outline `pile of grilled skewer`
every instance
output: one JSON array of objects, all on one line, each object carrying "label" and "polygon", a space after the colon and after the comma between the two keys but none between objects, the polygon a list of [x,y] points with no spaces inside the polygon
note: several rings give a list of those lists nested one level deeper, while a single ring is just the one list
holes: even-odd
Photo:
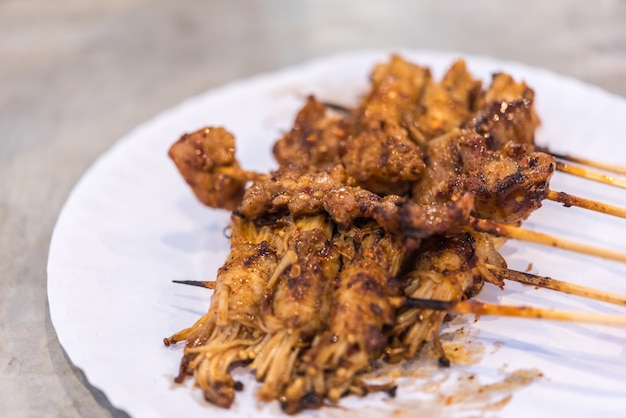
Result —
[{"label": "pile of grilled skewer", "polygon": [[[484,304],[470,299],[478,294],[486,281],[502,288],[506,279],[625,305],[623,297],[507,269],[498,248],[506,238],[522,239],[624,261],[625,255],[521,229],[519,225],[547,199],[625,217],[623,209],[550,190],[549,181],[555,170],[581,172],[589,177],[603,176],[567,164],[533,143],[539,120],[533,107],[534,91],[505,73],[497,73],[486,88],[468,72],[462,60],[455,62],[440,81],[435,81],[429,70],[393,55],[389,61],[375,66],[371,76],[371,88],[357,108],[347,109],[308,98],[291,128],[272,148],[280,168],[268,174],[246,171],[236,162],[234,137],[223,128],[213,127],[184,135],[170,148],[170,156],[200,201],[211,207],[231,210],[231,252],[214,281],[191,282],[214,290],[208,313],[190,327],[163,340],[168,345],[187,340],[177,382],[191,374],[209,402],[229,408],[240,385],[229,375],[233,365],[246,363],[262,384],[257,396],[264,401],[279,400],[287,414],[318,407],[349,394],[364,395],[373,389],[362,378],[376,360],[395,362],[416,357],[428,341],[438,349],[441,365],[449,363],[437,337],[448,312],[470,312],[626,324],[625,318]],[[619,178],[609,177],[619,187]]]}]

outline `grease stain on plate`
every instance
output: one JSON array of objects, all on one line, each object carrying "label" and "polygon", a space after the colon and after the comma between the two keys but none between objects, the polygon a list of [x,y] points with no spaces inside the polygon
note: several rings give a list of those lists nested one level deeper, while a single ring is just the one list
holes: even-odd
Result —
[{"label": "grease stain on plate", "polygon": [[[360,417],[380,416],[407,417],[414,416],[418,410],[421,417],[484,416],[503,409],[511,400],[515,393],[543,377],[543,373],[536,369],[522,369],[506,372],[502,369],[497,371],[498,377],[490,381],[471,371],[471,366],[480,363],[487,351],[484,344],[479,339],[479,331],[472,327],[466,315],[456,316],[448,323],[449,327],[440,337],[444,350],[451,361],[453,367],[447,368],[439,367],[437,350],[429,343],[423,349],[420,357],[393,365],[384,365],[367,375],[368,382],[381,384],[393,381],[398,385],[397,392],[403,395],[395,398],[382,397],[380,404],[358,411],[351,411],[349,406],[345,409],[341,407],[342,413],[357,412]],[[334,409],[326,409],[327,416],[335,416]],[[495,353],[502,344],[495,342],[493,349]]]}]

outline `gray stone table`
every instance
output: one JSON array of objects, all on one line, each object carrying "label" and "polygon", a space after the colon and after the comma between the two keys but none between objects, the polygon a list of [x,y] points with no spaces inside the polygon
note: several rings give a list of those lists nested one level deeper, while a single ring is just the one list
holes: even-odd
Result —
[{"label": "gray stone table", "polygon": [[188,97],[229,81],[329,54],[352,49],[409,47],[482,54],[540,66],[587,81],[617,94],[626,95],[626,2],[621,0],[577,1],[555,0],[507,1],[469,0],[433,1],[305,0],[242,1],[216,0],[120,0],[98,1],[62,0],[0,0],[0,339],[0,417],[93,417],[126,416],[110,405],[105,395],[91,386],[63,352],[50,320],[46,289],[46,267],[50,236],[60,209],[78,178],[102,152],[135,126]]}]

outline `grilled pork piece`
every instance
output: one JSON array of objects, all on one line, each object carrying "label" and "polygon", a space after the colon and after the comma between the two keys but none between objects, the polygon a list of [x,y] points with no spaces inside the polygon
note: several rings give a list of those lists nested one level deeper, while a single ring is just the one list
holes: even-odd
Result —
[{"label": "grilled pork piece", "polygon": [[397,55],[392,55],[390,61],[376,65],[371,75],[371,89],[355,112],[361,126],[371,123],[377,126],[382,120],[386,123],[398,125],[402,122],[406,114],[419,112],[419,103],[426,87],[431,81],[431,74],[429,69],[409,62]]},{"label": "grilled pork piece", "polygon": [[278,163],[284,166],[293,165],[303,167],[312,166],[322,169],[334,166],[339,160],[341,155],[340,150],[342,144],[347,138],[350,122],[348,118],[328,115],[326,107],[311,95],[304,106],[299,112],[290,131],[284,135],[273,145],[273,154]]},{"label": "grilled pork piece", "polygon": [[535,96],[534,91],[524,81],[518,82],[511,76],[502,72],[498,72],[493,74],[491,82],[488,88],[481,94],[477,98],[475,108],[479,109],[492,103],[496,102],[500,103],[504,102],[525,101],[532,104]]},{"label": "grilled pork piece", "polygon": [[523,153],[518,159],[503,158],[501,153],[495,153],[491,159],[485,162],[482,168],[476,172],[470,172],[462,178],[461,189],[470,193],[474,196],[475,212],[478,217],[491,219],[497,221],[510,224],[518,224],[536,210],[540,208],[549,191],[549,181],[556,169],[556,162],[554,157],[548,154],[540,152]]},{"label": "grilled pork piece", "polygon": [[293,166],[279,168],[269,176],[263,177],[253,182],[245,192],[241,205],[237,208],[237,212],[249,219],[269,214],[276,214],[286,210],[294,217],[305,215],[320,213],[324,211],[324,198],[329,192],[340,189],[347,181],[345,173],[340,165],[329,171],[305,169]]},{"label": "grilled pork piece", "polygon": [[356,109],[350,136],[343,146],[341,162],[345,166],[347,174],[354,178],[357,184],[369,190],[383,195],[394,194],[406,194],[410,189],[410,183],[418,179],[424,169],[421,152],[418,146],[410,140],[408,132],[403,125],[406,117],[419,111],[418,102],[430,78],[429,70],[408,62],[394,55],[389,63],[378,65],[372,73],[372,87],[361,106]]},{"label": "grilled pork piece", "polygon": [[396,126],[383,122],[376,126],[370,125],[356,136],[350,138],[341,161],[344,166],[348,175],[355,179],[356,184],[381,195],[395,194],[402,195],[409,192],[411,183],[420,177],[425,168],[420,148],[408,138],[405,130]]},{"label": "grilled pork piece", "polygon": [[271,214],[287,213],[294,217],[322,213],[328,213],[341,230],[347,230],[355,220],[373,218],[390,232],[418,240],[436,233],[466,225],[473,207],[471,196],[460,193],[446,201],[442,200],[432,204],[419,204],[395,195],[389,195],[383,198],[361,187],[344,186],[342,179],[340,166],[332,173],[322,171],[310,172],[299,169],[286,167],[278,170],[270,177],[256,181],[247,190],[241,205],[236,211],[244,217],[250,219]]},{"label": "grilled pork piece", "polygon": [[395,55],[389,63],[378,65],[372,74],[372,87],[361,106],[350,114],[345,114],[341,117],[329,115],[324,106],[311,97],[297,115],[293,128],[276,143],[273,150],[275,158],[282,166],[315,167],[322,170],[341,163],[344,167],[347,175],[358,185],[379,194],[406,193],[410,188],[410,183],[419,177],[424,168],[420,149],[409,139],[407,131],[402,126],[406,114],[413,114],[419,110],[417,104],[423,89],[430,77],[428,70],[408,62]]},{"label": "grilled pork piece", "polygon": [[540,122],[534,108],[534,91],[523,82],[517,82],[511,76],[504,73],[495,73],[492,78],[492,82],[487,90],[476,101],[476,112],[464,127],[475,131],[486,138],[488,147],[493,150],[502,150],[509,142],[526,145],[532,150],[535,131]]},{"label": "grilled pork piece", "polygon": [[538,152],[527,153],[525,146],[517,146],[510,143],[500,151],[493,151],[489,149],[485,138],[475,132],[460,130],[438,138],[429,143],[425,155],[428,162],[427,169],[420,181],[413,184],[413,200],[422,204],[431,204],[437,202],[446,202],[462,193],[470,193],[474,198],[475,212],[477,216],[511,224],[516,224],[525,219],[535,210],[540,207],[549,190],[549,181],[555,170],[555,159],[551,155]]},{"label": "grilled pork piece", "polygon": [[375,208],[373,217],[382,226],[390,232],[405,238],[405,245],[415,249],[419,245],[422,239],[433,235],[455,230],[465,226],[474,207],[472,195],[466,194],[455,196],[445,203],[428,205],[418,204],[408,199],[394,199],[391,203],[387,197]]},{"label": "grilled pork piece", "polygon": [[480,91],[482,83],[478,80],[474,79],[468,71],[464,60],[457,60],[449,69],[439,83],[430,82],[426,88],[420,103],[422,110],[406,120],[406,124],[409,128],[413,140],[418,144],[423,147],[432,139],[462,126],[470,117],[474,109],[474,103]]},{"label": "grilled pork piece", "polygon": [[235,157],[235,147],[234,136],[221,127],[207,128],[209,127],[184,135],[169,148],[169,155],[176,165],[182,176],[200,201],[210,207],[232,210],[238,206],[243,196],[246,182],[254,178],[255,174],[241,169]]},{"label": "grilled pork piece", "polygon": [[466,128],[474,131],[483,136],[487,141],[487,147],[492,150],[499,150],[505,147],[510,143],[523,144],[532,148],[534,144],[534,136],[538,121],[534,113],[534,109],[531,102],[527,100],[516,100],[514,101],[490,102],[478,111],[465,126]]}]

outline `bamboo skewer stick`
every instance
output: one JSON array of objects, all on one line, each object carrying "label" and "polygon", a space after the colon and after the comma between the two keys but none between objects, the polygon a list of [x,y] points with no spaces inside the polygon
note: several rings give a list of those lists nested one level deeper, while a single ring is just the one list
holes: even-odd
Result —
[{"label": "bamboo skewer stick", "polygon": [[265,176],[264,174],[232,167],[227,166],[225,167],[221,167],[216,170],[217,174],[232,178],[241,181],[254,181]]},{"label": "bamboo skewer stick", "polygon": [[532,231],[486,219],[470,218],[470,225],[476,230],[494,235],[553,247],[617,261],[626,262],[626,253],[581,243],[567,239],[555,237],[547,234]]},{"label": "bamboo skewer stick", "polygon": [[325,108],[339,113],[343,113],[346,114],[350,112],[351,110],[350,108],[344,105],[332,102],[322,102],[322,104]]},{"label": "bamboo skewer stick", "polygon": [[626,167],[615,164],[612,164],[594,160],[584,158],[567,154],[561,154],[546,150],[545,152],[549,153],[556,157],[556,158],[584,165],[617,174],[626,175]]},{"label": "bamboo skewer stick", "polygon": [[565,163],[558,161],[557,160],[556,165],[557,170],[569,174],[588,179],[594,181],[613,186],[626,189],[626,179],[616,177],[602,173]]},{"label": "bamboo skewer stick", "polygon": [[491,272],[504,279],[548,289],[564,293],[609,303],[621,306],[626,306],[626,295],[622,295],[557,280],[549,277],[540,276],[487,264],[486,266]]},{"label": "bamboo skewer stick", "polygon": [[626,326],[626,316],[599,313],[570,311],[538,308],[527,306],[498,305],[472,300],[459,302],[427,299],[419,299],[407,298],[402,306],[410,308],[429,309],[450,312],[484,315],[505,316],[538,319],[543,319],[607,325]]},{"label": "bamboo skewer stick", "polygon": [[[501,278],[508,280],[552,290],[564,293],[610,303],[622,306],[626,306],[626,295],[622,295],[566,282],[551,278],[499,267],[487,263],[486,267]],[[174,284],[175,283],[201,287],[213,290],[215,287],[216,281],[173,280]],[[402,302],[396,304],[400,306]]]},{"label": "bamboo skewer stick", "polygon": [[563,192],[558,192],[550,190],[546,198],[553,201],[562,203],[567,207],[574,206],[589,210],[622,218],[626,218],[626,208],[624,208],[576,196]]}]

